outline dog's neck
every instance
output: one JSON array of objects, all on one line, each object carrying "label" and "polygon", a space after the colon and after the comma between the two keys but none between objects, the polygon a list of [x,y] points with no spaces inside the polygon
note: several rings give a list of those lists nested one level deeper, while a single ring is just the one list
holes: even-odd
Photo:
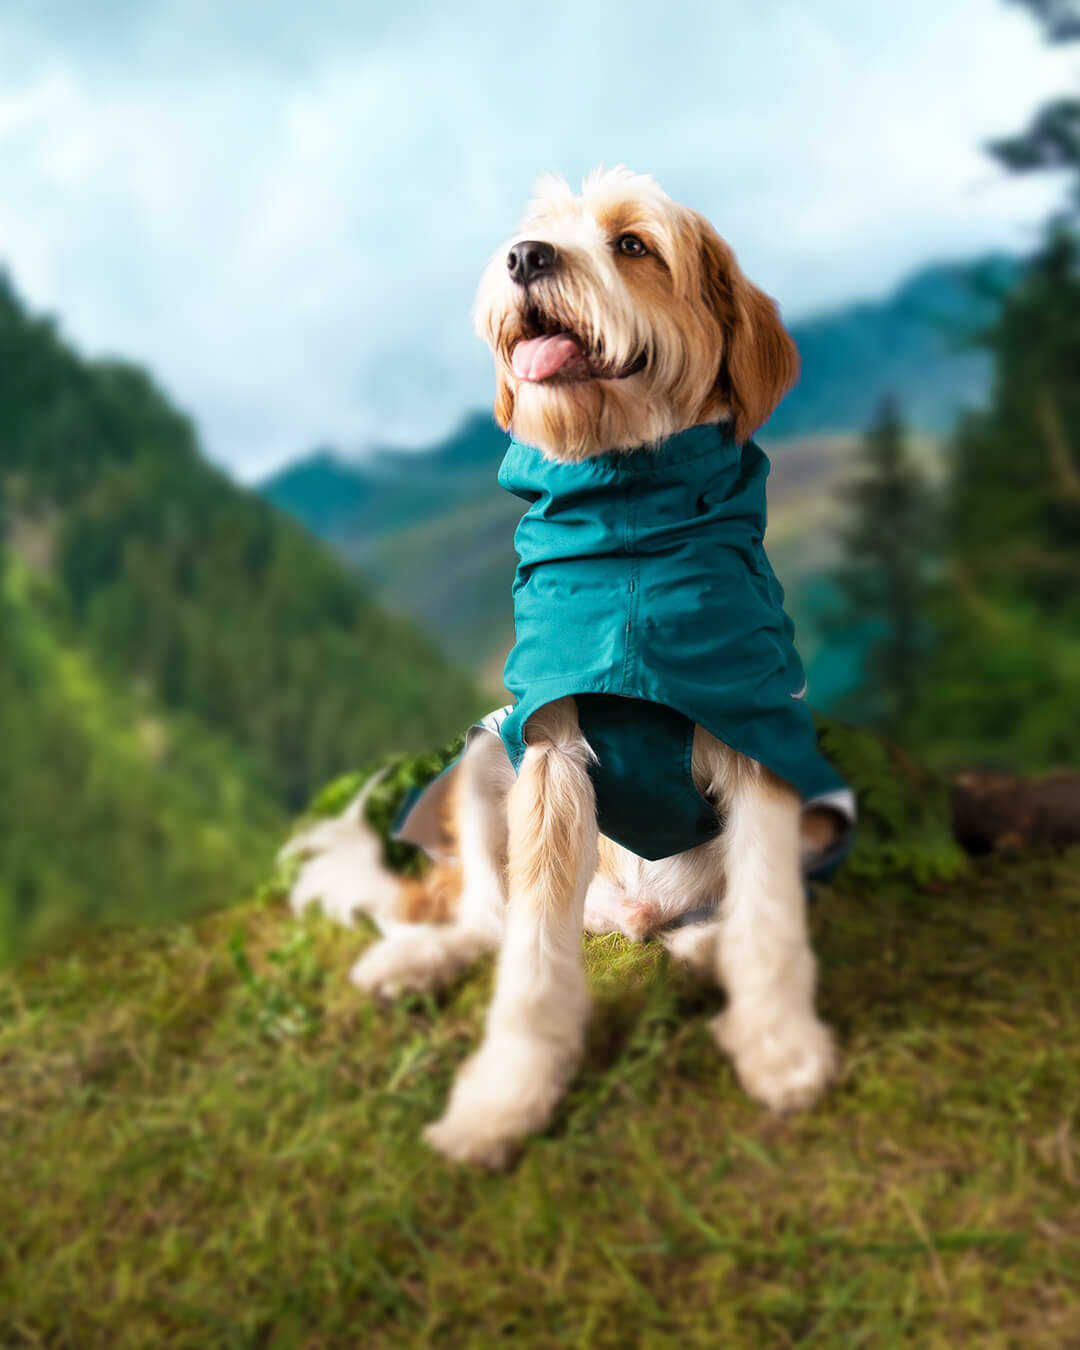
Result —
[{"label": "dog's neck", "polygon": [[704,417],[687,426],[679,428],[655,440],[624,441],[610,445],[602,445],[586,453],[560,454],[558,448],[540,445],[524,436],[518,435],[512,424],[509,430],[511,440],[518,445],[539,450],[544,458],[557,463],[574,464],[586,464],[590,460],[613,456],[631,456],[643,451],[659,451],[700,429],[711,427],[725,428],[733,434],[733,416],[728,408],[714,415]]},{"label": "dog's neck", "polygon": [[518,434],[512,422],[507,429],[512,439],[519,444],[539,447],[546,458],[559,462],[579,463],[610,454],[631,454],[638,451],[658,448],[699,427],[712,426],[732,426],[734,419],[730,406],[725,405],[711,409],[692,423],[677,428],[656,440],[644,439],[633,441],[622,440],[609,444],[601,442],[585,452],[561,453],[558,446],[539,445],[527,436]]}]

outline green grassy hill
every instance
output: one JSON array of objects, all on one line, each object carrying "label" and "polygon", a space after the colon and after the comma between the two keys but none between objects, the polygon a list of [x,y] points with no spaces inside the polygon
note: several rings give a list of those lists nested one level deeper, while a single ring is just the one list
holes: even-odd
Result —
[{"label": "green grassy hill", "polygon": [[301,926],[272,898],[193,925],[119,937],[0,976],[0,1045],[5,1087],[0,1116],[0,1342],[9,1347],[78,1346],[80,1350],[206,1347],[577,1347],[678,1346],[1063,1350],[1080,1343],[1079,1111],[1080,1014],[1073,968],[1080,937],[1079,857],[984,863],[951,885],[879,884],[822,890],[812,910],[825,1016],[837,1027],[845,1059],[840,1083],[812,1114],[783,1120],[766,1116],[741,1093],[705,1028],[721,997],[671,964],[655,943],[633,948],[615,935],[586,946],[594,1004],[584,1068],[549,1133],[529,1143],[515,1172],[499,1177],[452,1170],[420,1143],[420,1128],[440,1113],[454,1070],[478,1039],[491,978],[486,963],[443,999],[413,998],[379,1009],[348,984],[345,975],[367,938],[312,917]]}]

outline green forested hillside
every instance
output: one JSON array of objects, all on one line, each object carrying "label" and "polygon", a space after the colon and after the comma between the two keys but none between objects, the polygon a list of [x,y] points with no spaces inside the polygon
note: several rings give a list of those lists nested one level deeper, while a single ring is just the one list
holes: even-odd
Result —
[{"label": "green forested hillside", "polygon": [[0,741],[0,960],[93,924],[174,918],[229,901],[249,888],[265,868],[280,834],[284,815],[265,778],[245,755],[183,714],[167,713],[149,691],[117,680],[76,637],[56,587],[9,558],[0,592]]},{"label": "green forested hillside", "polygon": [[119,679],[136,681],[171,707],[194,715],[261,761],[278,798],[295,807],[327,776],[387,747],[421,746],[457,731],[478,708],[473,689],[409,623],[389,617],[335,557],[260,498],[235,486],[201,458],[192,426],[140,370],[113,362],[87,362],[66,347],[49,321],[30,317],[7,284],[0,286],[0,482],[8,547],[53,579],[75,629]]},{"label": "green forested hillside", "polygon": [[514,566],[513,534],[522,504],[497,488],[496,473],[508,439],[486,412],[469,415],[449,438],[431,449],[412,451],[377,451],[362,462],[351,462],[326,449],[291,464],[260,487],[263,496],[337,546],[357,565],[376,593],[392,610],[413,616],[453,659],[487,676],[490,685],[502,685],[497,667],[512,641],[512,615],[509,598]]},{"label": "green forested hillside", "polygon": [[266,867],[287,815],[327,778],[382,751],[445,741],[482,708],[469,678],[455,671],[409,622],[389,617],[339,558],[256,495],[236,487],[201,458],[193,429],[144,374],[131,366],[83,360],[63,343],[50,322],[28,315],[8,284],[0,282],[0,950],[0,959],[86,925],[163,918],[192,912],[243,894]]}]

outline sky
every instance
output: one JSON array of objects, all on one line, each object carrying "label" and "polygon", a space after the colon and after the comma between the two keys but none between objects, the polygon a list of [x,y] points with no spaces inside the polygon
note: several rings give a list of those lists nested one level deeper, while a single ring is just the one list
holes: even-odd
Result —
[{"label": "sky", "polygon": [[30,307],[57,315],[64,334],[88,355],[118,355],[149,367],[169,394],[196,419],[205,452],[246,482],[323,443],[355,455],[375,445],[423,447],[491,398],[491,360],[470,327],[471,296],[483,264],[511,229],[537,175],[553,170],[575,183],[600,162],[654,174],[671,195],[706,213],[735,248],[746,272],[778,298],[788,319],[886,293],[917,265],[997,248],[1028,249],[1061,190],[1053,181],[1010,179],[979,150],[989,138],[1018,130],[1044,99],[1077,83],[1076,48],[1047,46],[1025,9],[999,0],[814,0],[650,0],[369,4],[324,0],[0,0],[0,260]]}]

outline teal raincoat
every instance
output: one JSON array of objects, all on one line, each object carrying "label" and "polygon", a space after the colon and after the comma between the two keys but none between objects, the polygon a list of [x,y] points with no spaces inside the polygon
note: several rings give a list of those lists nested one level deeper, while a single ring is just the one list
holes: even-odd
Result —
[{"label": "teal raincoat", "polygon": [[[513,439],[499,470],[499,484],[528,503],[514,538],[519,560],[513,589],[516,641],[505,666],[505,683],[518,701],[476,728],[499,734],[516,769],[524,753],[524,730],[531,713],[557,698],[575,696],[582,731],[597,758],[592,770],[601,832],[640,856],[652,860],[682,852],[714,837],[722,824],[715,808],[697,792],[690,769],[695,723],[788,781],[806,802],[831,806],[853,824],[855,801],[841,778],[818,751],[804,673],[793,643],[793,625],[783,610],[783,593],[765,554],[767,456],[752,441],[738,447],[727,425],[700,425],[671,437],[657,447],[610,453],[567,464]],[[398,836],[423,844],[451,767],[404,815]],[[827,875],[851,846],[850,828],[840,844],[807,867],[811,875]]]},{"label": "teal raincoat", "polygon": [[695,790],[690,769],[694,723],[788,781],[805,800],[827,797],[846,786],[818,750],[803,670],[793,644],[793,625],[783,610],[783,593],[764,552],[768,458],[753,441],[738,447],[728,425],[696,425],[653,448],[606,454],[567,464],[513,439],[499,471],[500,486],[529,502],[514,539],[519,558],[514,590],[516,643],[505,665],[505,683],[518,702],[498,729],[516,768],[524,752],[524,728],[532,712],[559,697],[575,695],[583,733],[597,756],[594,775],[601,831],[646,859],[665,857],[702,843],[718,830],[716,810]]}]

